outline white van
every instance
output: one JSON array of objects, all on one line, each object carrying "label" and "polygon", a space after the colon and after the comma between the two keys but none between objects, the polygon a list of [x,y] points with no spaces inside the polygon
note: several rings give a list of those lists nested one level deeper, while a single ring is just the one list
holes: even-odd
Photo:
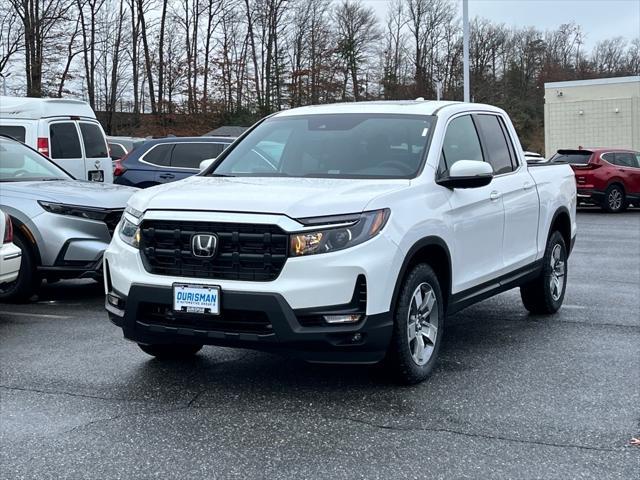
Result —
[{"label": "white van", "polygon": [[112,162],[107,145],[105,134],[92,109],[86,102],[71,99],[27,98],[0,96],[0,134],[8,135],[36,149],[78,179],[110,183],[113,182]]}]

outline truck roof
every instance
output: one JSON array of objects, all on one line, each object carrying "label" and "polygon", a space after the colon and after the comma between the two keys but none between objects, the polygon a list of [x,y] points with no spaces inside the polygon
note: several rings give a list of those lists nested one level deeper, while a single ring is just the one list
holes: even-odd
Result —
[{"label": "truck roof", "polygon": [[26,119],[37,120],[42,118],[57,117],[66,117],[75,116],[96,119],[95,114],[88,103],[79,100],[60,98],[32,98],[18,97],[0,96],[0,118]]},{"label": "truck roof", "polygon": [[493,106],[476,103],[469,103],[449,101],[419,100],[404,100],[376,101],[341,103],[306,106],[279,112],[275,115],[279,117],[286,116],[347,113],[403,114],[430,115],[436,114],[442,109],[446,107],[448,112],[454,113],[455,111],[474,110],[473,109],[497,112],[502,112],[502,110]]}]

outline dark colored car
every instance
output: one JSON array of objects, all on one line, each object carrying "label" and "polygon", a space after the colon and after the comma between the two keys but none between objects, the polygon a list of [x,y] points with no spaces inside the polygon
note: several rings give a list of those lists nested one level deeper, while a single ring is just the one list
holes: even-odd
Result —
[{"label": "dark colored car", "polygon": [[115,136],[107,136],[107,141],[109,149],[110,155],[113,161],[122,159],[125,156],[143,144],[146,140],[145,138],[137,137]]},{"label": "dark colored car", "polygon": [[142,188],[180,180],[199,172],[200,161],[217,157],[234,139],[223,137],[168,137],[164,138],[149,140],[121,159],[114,162],[114,183]]},{"label": "dark colored car", "polygon": [[569,163],[574,171],[576,178],[578,198],[579,202],[596,204],[608,212],[615,213],[623,211],[631,204],[640,205],[640,152],[623,149],[608,148],[586,149],[581,148],[576,150],[560,150],[552,157],[551,162],[560,161]]}]

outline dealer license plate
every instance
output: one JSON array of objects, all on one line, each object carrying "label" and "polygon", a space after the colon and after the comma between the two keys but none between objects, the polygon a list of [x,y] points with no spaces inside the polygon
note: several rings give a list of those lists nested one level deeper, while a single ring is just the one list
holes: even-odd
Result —
[{"label": "dealer license plate", "polygon": [[178,312],[207,314],[216,315],[220,315],[220,287],[216,286],[181,284],[173,284],[173,309]]},{"label": "dealer license plate", "polygon": [[91,171],[88,171],[88,175],[89,181],[100,182],[104,182],[104,171],[102,170],[95,170]]}]

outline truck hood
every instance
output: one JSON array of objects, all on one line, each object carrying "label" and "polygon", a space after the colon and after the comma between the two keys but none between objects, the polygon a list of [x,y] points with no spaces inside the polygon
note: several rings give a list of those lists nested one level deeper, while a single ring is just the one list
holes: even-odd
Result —
[{"label": "truck hood", "polygon": [[73,180],[61,180],[58,181],[2,182],[0,186],[3,194],[26,199],[51,201],[59,203],[111,209],[124,208],[128,200],[138,189],[110,184]]},{"label": "truck hood", "polygon": [[138,211],[155,210],[201,210],[281,214],[296,218],[355,213],[362,212],[375,197],[410,186],[410,180],[369,180],[347,179],[261,177],[206,177],[194,176],[178,182],[150,188],[139,192],[131,198],[129,204]]}]

